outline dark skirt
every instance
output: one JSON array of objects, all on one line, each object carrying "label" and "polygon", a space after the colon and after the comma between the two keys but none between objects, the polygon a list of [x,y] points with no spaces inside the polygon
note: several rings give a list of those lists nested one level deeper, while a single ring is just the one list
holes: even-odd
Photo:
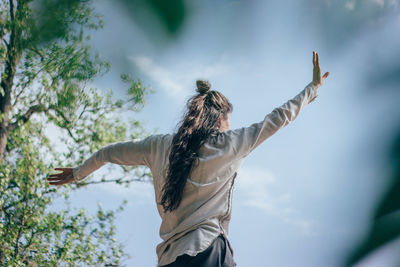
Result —
[{"label": "dark skirt", "polygon": [[194,256],[190,256],[186,254],[181,255],[177,257],[176,261],[167,265],[161,267],[182,267],[180,266],[188,267],[186,266],[195,267],[232,267],[237,266],[233,259],[233,253],[229,243],[221,233],[205,251],[201,252]]}]

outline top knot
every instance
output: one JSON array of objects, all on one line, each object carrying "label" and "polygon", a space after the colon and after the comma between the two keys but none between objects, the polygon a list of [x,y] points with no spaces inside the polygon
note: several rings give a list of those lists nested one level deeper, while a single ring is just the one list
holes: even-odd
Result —
[{"label": "top knot", "polygon": [[203,94],[207,94],[209,91],[211,87],[211,85],[208,81],[204,80],[197,80],[196,82],[197,88],[197,92],[198,92],[203,95]]}]

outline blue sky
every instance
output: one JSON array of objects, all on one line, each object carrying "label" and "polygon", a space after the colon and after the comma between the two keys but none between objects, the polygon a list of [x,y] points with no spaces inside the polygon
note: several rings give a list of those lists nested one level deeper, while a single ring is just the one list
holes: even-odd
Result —
[{"label": "blue sky", "polygon": [[[400,113],[394,109],[398,101],[398,91],[387,89],[385,84],[372,88],[368,86],[371,75],[383,70],[385,63],[398,61],[400,39],[398,34],[400,27],[399,0],[301,1],[206,1],[194,4],[179,36],[172,42],[161,42],[162,38],[152,36],[134,23],[119,9],[105,0],[96,2],[96,9],[105,17],[105,28],[93,34],[92,44],[112,66],[112,72],[94,81],[94,85],[103,90],[111,88],[117,97],[125,97],[125,87],[118,81],[120,72],[129,72],[156,91],[147,97],[147,103],[140,113],[122,114],[142,120],[146,129],[152,133],[169,133],[174,130],[183,113],[186,100],[195,93],[195,80],[201,78],[210,80],[213,88],[225,94],[234,105],[230,128],[239,128],[260,121],[275,108],[296,95],[312,80],[312,50],[319,52],[322,72],[330,71],[331,75],[319,90],[317,99],[303,110],[296,120],[267,140],[247,157],[236,180],[229,237],[238,266],[339,266],[346,254],[365,231],[376,200],[384,188],[386,170],[383,161],[390,135],[398,124]],[[158,235],[161,220],[157,213],[152,185],[145,183],[134,183],[128,189],[115,185],[95,185],[73,193],[74,205],[93,210],[100,201],[105,208],[114,208],[126,198],[129,202],[127,208],[118,216],[117,233],[132,258],[124,263],[128,266],[155,266],[157,262],[155,247],[161,240]],[[398,240],[358,265],[361,266],[396,266],[400,260],[394,252],[400,249]],[[107,166],[94,173],[102,173]]]}]

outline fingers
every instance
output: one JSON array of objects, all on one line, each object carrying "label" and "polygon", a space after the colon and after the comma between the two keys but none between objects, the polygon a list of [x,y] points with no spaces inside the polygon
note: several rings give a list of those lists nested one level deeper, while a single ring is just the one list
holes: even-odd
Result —
[{"label": "fingers", "polygon": [[313,51],[313,63],[314,67],[320,68],[319,67],[319,56],[317,52],[315,51]]},{"label": "fingers", "polygon": [[313,64],[315,67],[316,63],[316,53],[317,52],[313,51]]},{"label": "fingers", "polygon": [[49,182],[50,185],[58,185],[56,186],[62,185],[68,183],[68,181],[60,180],[62,181]]},{"label": "fingers", "polygon": [[71,175],[72,174],[67,174],[69,175],[50,175],[47,179],[47,180],[52,181],[65,179]]},{"label": "fingers", "polygon": [[52,174],[48,177],[57,177],[61,175],[67,175],[71,173],[72,173],[73,169],[74,168],[68,167],[58,167],[53,169],[57,170],[61,170],[62,172],[60,173]]},{"label": "fingers", "polygon": [[59,177],[48,177],[47,180],[51,182],[56,181],[63,180],[67,177],[57,176]]},{"label": "fingers", "polygon": [[57,174],[53,174],[49,175],[49,178],[59,178],[68,176],[70,173],[59,173]]},{"label": "fingers", "polygon": [[53,169],[58,170],[62,170],[62,171],[71,169],[71,167],[58,167]]},{"label": "fingers", "polygon": [[50,177],[46,179],[49,181],[56,181],[65,179],[68,177]]},{"label": "fingers", "polygon": [[68,176],[64,178],[62,177],[47,178],[47,181],[48,179],[50,185],[62,185],[68,183],[69,183],[73,180],[73,176],[74,175],[70,174]]},{"label": "fingers", "polygon": [[329,76],[330,72],[326,72],[323,76],[324,80],[325,79]]}]

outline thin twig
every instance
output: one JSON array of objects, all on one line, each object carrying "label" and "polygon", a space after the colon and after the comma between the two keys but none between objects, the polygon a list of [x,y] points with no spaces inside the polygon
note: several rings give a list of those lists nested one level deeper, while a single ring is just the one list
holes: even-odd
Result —
[{"label": "thin twig", "polygon": [[81,182],[77,184],[77,187],[79,187],[91,184],[95,184],[110,183],[122,183],[126,184],[137,181],[144,181],[143,177],[139,177],[141,178],[134,178],[126,180],[123,180],[123,178],[112,179],[96,181],[85,182]]}]

